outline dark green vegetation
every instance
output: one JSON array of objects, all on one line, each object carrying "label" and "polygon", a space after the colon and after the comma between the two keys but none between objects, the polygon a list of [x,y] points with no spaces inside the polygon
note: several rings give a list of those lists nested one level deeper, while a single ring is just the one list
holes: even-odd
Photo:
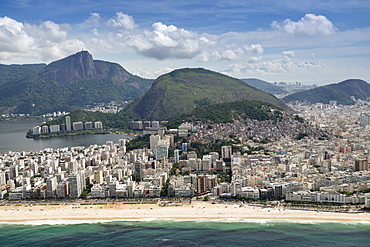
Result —
[{"label": "dark green vegetation", "polygon": [[[238,144],[238,142],[233,140],[219,140],[219,141],[203,143],[201,142],[192,142],[190,147],[188,147],[188,150],[191,151],[196,151],[198,157],[204,157],[202,156],[208,154],[211,152],[219,152],[217,153],[221,154],[221,147],[224,146],[231,146],[234,144]],[[240,151],[237,146],[233,146],[233,152]]]},{"label": "dark green vegetation", "polygon": [[192,142],[190,147],[188,147],[189,152],[190,151],[196,151],[198,157],[202,157],[202,156],[210,153],[211,152],[217,152],[221,155],[221,147],[224,146],[232,146],[232,152],[239,152],[242,154],[246,153],[251,154],[258,151],[263,150],[267,152],[263,146],[249,147],[249,145],[247,150],[246,150],[242,148],[242,145],[240,145],[240,141],[232,139],[233,140],[218,140],[214,142],[205,142],[207,143],[199,142]]},{"label": "dark green vegetation", "polygon": [[143,136],[139,136],[131,140],[126,145],[127,150],[130,151],[136,149],[149,148],[150,146],[150,135],[141,135]]},{"label": "dark green vegetation", "polygon": [[170,184],[170,180],[169,177],[166,181],[166,183],[162,186],[160,194],[161,197],[167,197],[168,195],[168,189]]},{"label": "dark green vegetation", "polygon": [[48,65],[41,64],[29,65],[0,65],[0,85],[2,89],[0,92],[0,110],[3,112],[10,110],[15,113],[27,113],[33,115],[37,115],[49,112],[58,111],[70,111],[90,104],[99,103],[105,103],[113,101],[129,101],[140,96],[148,90],[152,84],[153,80],[144,79],[129,73],[123,68],[119,64],[95,60],[92,57],[87,51],[82,51],[61,60],[53,62]]},{"label": "dark green vegetation", "polygon": [[25,78],[36,75],[47,65],[45,64],[21,65],[0,65],[0,89],[1,87],[0,94],[0,112],[7,113],[12,111],[14,107],[11,101],[10,104],[4,104],[2,103],[5,96],[6,98],[8,94],[15,94],[18,92],[11,86],[15,82],[17,83]]},{"label": "dark green vegetation", "polygon": [[46,67],[46,64],[35,64],[15,65],[4,65],[0,64],[0,76],[1,74],[0,81],[0,86],[2,86],[10,82],[17,81],[15,80],[20,80],[33,74],[35,74],[39,73],[42,69]]},{"label": "dark green vegetation", "polygon": [[320,87],[305,91],[292,94],[285,97],[282,99],[286,102],[291,102],[298,101],[300,102],[307,101],[311,103],[323,103],[327,104],[331,101],[337,101],[338,104],[349,105],[356,103],[350,98],[353,96],[357,99],[362,99],[364,100],[370,97],[370,85],[366,82],[362,80],[358,79],[350,79],[336,84],[332,84]]},{"label": "dark green vegetation", "polygon": [[370,189],[365,189],[367,190],[353,191],[352,192],[346,191],[337,191],[337,193],[348,195],[352,195],[357,193],[361,193],[365,194],[366,193],[370,193]]},{"label": "dark green vegetation", "polygon": [[302,138],[309,136],[305,133],[299,133],[296,139],[299,140],[304,139]]},{"label": "dark green vegetation", "polygon": [[302,123],[306,122],[304,121],[306,120],[298,115],[296,115],[295,114],[294,119]]},{"label": "dark green vegetation", "polygon": [[247,100],[243,99],[238,101],[228,102],[217,104],[209,105],[202,107],[198,107],[187,113],[182,114],[169,121],[166,126],[169,128],[176,128],[183,122],[190,122],[199,121],[213,123],[231,123],[236,120],[240,120],[248,118],[257,120],[261,121],[266,120],[274,120],[277,118],[281,117],[281,109],[276,107],[269,103],[258,101],[251,100]]},{"label": "dark green vegetation", "polygon": [[270,103],[285,110],[290,109],[284,103],[275,97],[251,86],[240,80],[218,73],[200,68],[192,69],[187,68],[177,70],[159,77],[155,80],[151,88],[142,96],[135,100],[119,113],[121,115],[137,113],[141,119],[154,120],[168,120],[173,118],[182,113],[188,112],[196,107],[217,103],[233,101],[243,99],[256,100]]},{"label": "dark green vegetation", "polygon": [[88,194],[91,193],[91,189],[93,186],[93,184],[88,184],[82,193],[81,192],[80,198],[85,199],[87,199]]},{"label": "dark green vegetation", "polygon": [[241,79],[244,81],[248,84],[261,90],[268,93],[273,94],[287,94],[287,91],[283,88],[279,86],[277,86],[271,83],[261,80],[253,78],[249,78],[247,79]]}]

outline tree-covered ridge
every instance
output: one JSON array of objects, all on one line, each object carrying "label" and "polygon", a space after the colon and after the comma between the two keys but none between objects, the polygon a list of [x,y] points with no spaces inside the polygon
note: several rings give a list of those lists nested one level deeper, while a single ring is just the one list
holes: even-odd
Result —
[{"label": "tree-covered ridge", "polygon": [[46,65],[47,64],[35,64],[15,65],[6,65],[0,64],[0,85],[1,87],[7,83],[9,83],[23,79],[28,77],[32,75],[35,75],[43,69]]},{"label": "tree-covered ridge", "polygon": [[179,114],[190,111],[195,107],[210,104],[233,101],[243,99],[256,100],[268,102],[286,110],[289,109],[284,103],[275,97],[260,90],[250,86],[241,80],[218,73],[200,68],[192,69],[187,68],[177,70],[161,76],[157,78],[148,92],[133,102],[120,113],[125,115],[125,111],[129,109],[137,113],[143,118],[150,120],[169,120],[175,117]]},{"label": "tree-covered ridge", "polygon": [[2,89],[0,92],[0,107],[14,108],[14,113],[27,113],[33,115],[38,115],[55,111],[71,111],[89,104],[100,103],[107,103],[113,101],[130,101],[145,93],[151,86],[153,80],[145,79],[130,74],[118,64],[96,60],[93,60],[91,55],[87,52],[83,51],[47,65],[38,65],[0,66],[0,85]]},{"label": "tree-covered ridge", "polygon": [[196,108],[190,112],[182,114],[176,117],[168,122],[167,126],[171,128],[175,128],[183,122],[192,122],[199,121],[213,123],[229,123],[246,118],[253,119],[261,121],[266,120],[274,120],[279,117],[281,117],[281,109],[269,103],[265,102],[250,100],[237,100],[239,101],[228,102],[217,104],[208,105],[203,107]]},{"label": "tree-covered ridge", "polygon": [[305,91],[292,94],[285,97],[282,99],[286,102],[291,102],[298,101],[300,102],[307,101],[311,103],[323,103],[327,104],[331,101],[337,101],[338,104],[349,105],[356,103],[350,98],[353,96],[357,99],[367,99],[370,95],[370,85],[366,82],[362,80],[358,79],[350,79],[336,84],[332,84],[312,89]]}]

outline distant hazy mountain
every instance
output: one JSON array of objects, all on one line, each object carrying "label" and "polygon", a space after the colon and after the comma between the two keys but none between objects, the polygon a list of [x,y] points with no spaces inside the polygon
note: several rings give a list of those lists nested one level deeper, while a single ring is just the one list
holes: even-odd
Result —
[{"label": "distant hazy mountain", "polygon": [[129,101],[140,96],[148,90],[154,80],[144,79],[133,75],[128,72],[118,64],[104,61],[94,60],[89,52],[82,51],[60,60],[53,62],[48,65],[43,64],[35,65],[4,65],[0,66],[0,78],[5,77],[9,79],[0,79],[0,84],[1,88],[0,95],[0,110],[11,110],[16,113],[41,114],[56,111],[70,111],[88,104],[115,101]]},{"label": "distant hazy mountain", "polygon": [[272,94],[285,94],[288,92],[281,87],[280,87],[268,82],[258,79],[253,78],[250,78],[246,79],[241,79],[250,85],[259,89],[265,92]]},{"label": "distant hazy mountain", "polygon": [[142,96],[130,104],[119,114],[124,115],[133,114],[137,114],[140,118],[150,120],[169,120],[182,113],[187,112],[195,108],[211,104],[233,101],[244,99],[254,100],[268,102],[283,109],[290,109],[285,103],[273,96],[260,90],[250,86],[243,81],[218,73],[200,68],[193,69],[187,68],[177,70],[159,77],[155,80],[151,88]]},{"label": "distant hazy mountain", "polygon": [[300,92],[289,95],[283,98],[284,102],[303,101],[307,101],[311,103],[328,103],[333,100],[333,101],[337,101],[338,104],[348,105],[356,103],[350,98],[353,96],[357,99],[367,99],[370,95],[370,85],[365,81],[358,79],[350,79],[336,84],[332,84],[315,88],[310,90]]}]

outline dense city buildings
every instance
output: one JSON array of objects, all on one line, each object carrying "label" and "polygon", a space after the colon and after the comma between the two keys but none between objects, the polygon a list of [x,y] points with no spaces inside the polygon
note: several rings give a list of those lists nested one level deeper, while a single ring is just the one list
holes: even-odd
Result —
[{"label": "dense city buildings", "polygon": [[[370,124],[362,119],[370,114],[368,102],[359,101],[353,106],[339,106],[332,102],[328,104],[300,104],[292,105],[299,115],[275,121],[256,121],[248,119],[232,123],[214,124],[197,122],[193,124],[187,123],[176,129],[167,130],[158,126],[156,121],[136,123],[136,127],[157,128],[156,134],[152,134],[149,138],[148,148],[126,150],[127,140],[121,139],[118,143],[108,142],[104,145],[41,150],[37,152],[8,152],[0,156],[0,176],[1,196],[9,195],[9,199],[44,198],[79,198],[87,191],[86,198],[96,198],[159,197],[163,196],[188,197],[209,193],[214,196],[225,198],[245,198],[249,200],[279,200],[317,203],[370,205],[370,179],[369,166]],[[230,140],[230,145],[221,146],[217,152],[213,151],[200,155],[194,148],[194,143],[204,143]],[[73,129],[79,126],[86,129],[93,127],[92,122],[83,123],[70,123]],[[35,131],[57,131],[56,126]],[[101,127],[100,122],[94,122],[94,128]],[[175,138],[182,139],[180,143],[175,143]],[[66,130],[69,124],[67,119]]]}]

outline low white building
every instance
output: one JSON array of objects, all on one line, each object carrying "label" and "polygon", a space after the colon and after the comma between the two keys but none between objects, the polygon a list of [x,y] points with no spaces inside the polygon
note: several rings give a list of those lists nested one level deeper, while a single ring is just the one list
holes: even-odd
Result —
[{"label": "low white building", "polygon": [[366,193],[368,194],[365,194],[365,208],[366,208],[370,209],[370,193]]},{"label": "low white building", "polygon": [[97,184],[94,184],[92,188],[91,189],[91,197],[94,198],[104,198],[105,196],[105,187],[104,189],[101,185]]}]

